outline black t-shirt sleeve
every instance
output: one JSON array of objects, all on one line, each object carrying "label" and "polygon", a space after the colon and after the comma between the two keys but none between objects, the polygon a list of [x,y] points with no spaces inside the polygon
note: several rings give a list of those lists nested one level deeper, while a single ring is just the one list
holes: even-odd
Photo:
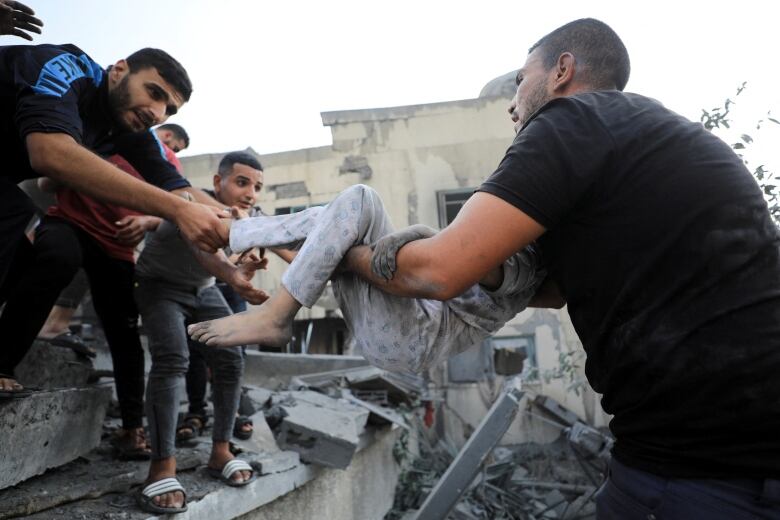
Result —
[{"label": "black t-shirt sleeve", "polygon": [[593,112],[581,103],[567,98],[561,98],[552,101],[544,107],[521,129],[496,170],[477,190],[493,194],[515,206],[549,230],[559,223],[583,198],[588,196],[611,157],[614,146],[611,138]]},{"label": "black t-shirt sleeve", "polygon": [[53,46],[32,46],[27,48],[24,54],[13,61],[12,71],[16,92],[15,123],[22,141],[30,133],[36,132],[53,133],[66,133],[82,144],[82,120],[79,111],[79,100],[82,90],[91,83],[99,84],[102,79],[103,71],[77,48],[61,48]]},{"label": "black t-shirt sleeve", "polygon": [[147,182],[167,191],[190,187],[191,185],[177,170],[175,166],[168,161],[162,144],[157,138],[153,130],[127,134],[114,138],[115,152],[125,158],[140,174]]}]

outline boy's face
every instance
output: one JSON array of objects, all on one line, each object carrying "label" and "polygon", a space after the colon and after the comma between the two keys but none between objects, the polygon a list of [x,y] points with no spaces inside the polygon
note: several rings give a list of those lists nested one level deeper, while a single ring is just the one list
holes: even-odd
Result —
[{"label": "boy's face", "polygon": [[216,197],[218,201],[227,206],[236,206],[247,211],[253,207],[262,188],[263,184],[263,171],[255,169],[247,165],[235,163],[232,168],[230,173],[225,175],[215,175],[213,180]]}]

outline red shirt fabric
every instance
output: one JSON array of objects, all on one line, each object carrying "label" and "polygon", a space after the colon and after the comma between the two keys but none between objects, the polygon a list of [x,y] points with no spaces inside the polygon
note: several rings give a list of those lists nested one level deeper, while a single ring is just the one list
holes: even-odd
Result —
[{"label": "red shirt fabric", "polygon": [[[143,214],[136,211],[107,203],[101,202],[85,194],[66,187],[57,190],[57,205],[50,207],[46,214],[67,220],[77,225],[85,231],[99,243],[110,257],[134,263],[134,247],[119,243],[116,239],[118,228],[115,223],[126,216]],[[119,155],[113,155],[107,160],[126,173],[143,181],[143,177],[137,172],[129,162]],[[162,145],[167,159],[181,172],[181,164],[172,150],[166,146]]]}]

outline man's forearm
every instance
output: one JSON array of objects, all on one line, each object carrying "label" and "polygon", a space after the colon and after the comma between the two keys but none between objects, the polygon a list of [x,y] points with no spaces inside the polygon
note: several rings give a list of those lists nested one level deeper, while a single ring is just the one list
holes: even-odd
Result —
[{"label": "man's forearm", "polygon": [[197,260],[206,271],[212,275],[225,282],[229,282],[232,274],[236,267],[227,257],[221,249],[215,253],[207,253],[200,250],[192,244],[187,242],[190,248]]},{"label": "man's forearm", "polygon": [[386,292],[397,296],[436,299],[442,299],[444,288],[431,277],[426,277],[423,270],[411,268],[396,272],[392,280],[388,280],[373,273],[371,266],[372,251],[369,246],[357,246],[350,249],[345,256],[342,265],[343,269],[358,275],[370,283],[380,288]]},{"label": "man's forearm", "polygon": [[[375,274],[371,268],[371,261],[372,251],[369,246],[356,246],[348,251],[341,268],[360,276],[370,283],[389,293],[397,296],[433,299],[446,299],[447,284],[439,283],[433,276],[425,276],[429,271],[420,267],[416,269],[410,268],[394,273],[393,279],[389,281],[382,277]],[[503,280],[503,266],[498,266],[487,273],[479,282],[490,290],[494,289],[500,286]]]},{"label": "man's forearm", "polygon": [[146,213],[173,220],[180,206],[187,203],[182,199],[125,173],[80,145],[67,134],[52,134],[34,133],[27,136],[27,145],[32,167],[38,173],[90,195],[100,200]]},{"label": "man's forearm", "polygon": [[215,207],[222,209],[226,209],[225,205],[220,203],[203,190],[195,187],[189,187],[187,188],[182,188],[178,190],[174,190],[173,193],[187,192],[192,195],[192,199],[196,202]]}]

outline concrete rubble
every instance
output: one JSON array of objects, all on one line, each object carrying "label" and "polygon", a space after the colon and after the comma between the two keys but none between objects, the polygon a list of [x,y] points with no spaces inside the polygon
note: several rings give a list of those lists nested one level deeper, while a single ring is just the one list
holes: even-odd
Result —
[{"label": "concrete rubble", "polygon": [[[240,411],[251,416],[255,430],[249,440],[231,440],[238,455],[248,461],[258,473],[258,479],[244,489],[230,488],[207,475],[205,469],[210,447],[209,430],[188,446],[177,448],[178,477],[187,490],[189,510],[181,519],[253,517],[258,508],[270,508],[289,493],[308,493],[318,500],[329,500],[332,486],[340,486],[352,494],[353,478],[365,486],[376,487],[374,503],[359,497],[338,506],[341,515],[353,510],[353,518],[381,518],[392,504],[392,493],[400,470],[392,460],[393,447],[402,432],[403,417],[380,405],[357,400],[345,386],[343,399],[336,394],[332,397],[296,384],[289,390],[274,391],[252,385],[244,386]],[[135,506],[134,495],[147,477],[148,462],[116,461],[108,441],[119,422],[105,417],[111,394],[111,385],[40,391],[29,398],[1,403],[5,428],[4,439],[18,440],[0,445],[0,474],[7,479],[0,489],[0,519],[24,516],[33,519],[68,518],[139,519],[151,518]],[[52,456],[37,447],[32,458],[30,437],[52,445]],[[343,473],[345,477],[328,476],[327,482],[315,484],[331,471]],[[66,349],[58,349],[47,354],[71,356],[72,352]],[[93,401],[79,401],[89,396]]]},{"label": "concrete rubble", "polygon": [[39,340],[34,342],[29,351],[14,371],[19,381],[24,385],[47,389],[82,387],[86,385],[95,372],[92,361],[84,356],[76,353],[71,349],[52,345],[48,342]]},{"label": "concrete rubble", "polygon": [[[561,433],[557,441],[550,444],[528,443],[495,447],[469,488],[447,516],[448,520],[570,520],[595,518],[594,494],[605,477],[609,454],[604,446],[611,446],[611,438],[608,434],[584,424],[567,409],[547,396],[536,399],[536,408],[557,420]],[[429,441],[426,435],[420,435],[420,456],[411,461],[399,479],[393,510],[386,516],[386,520],[418,520],[417,511],[459,452],[445,440]]]},{"label": "concrete rubble", "polygon": [[367,424],[369,411],[345,400],[336,400],[319,393],[311,391],[281,392],[278,397],[273,399],[273,406],[282,411],[282,419],[278,426],[277,440],[280,447],[298,452],[303,461],[315,463],[334,468],[347,468],[358,447],[360,434]]},{"label": "concrete rubble", "polygon": [[82,388],[36,392],[30,397],[0,402],[0,460],[0,489],[4,489],[85,455],[99,445],[103,422],[111,394],[110,386],[93,386]]}]

